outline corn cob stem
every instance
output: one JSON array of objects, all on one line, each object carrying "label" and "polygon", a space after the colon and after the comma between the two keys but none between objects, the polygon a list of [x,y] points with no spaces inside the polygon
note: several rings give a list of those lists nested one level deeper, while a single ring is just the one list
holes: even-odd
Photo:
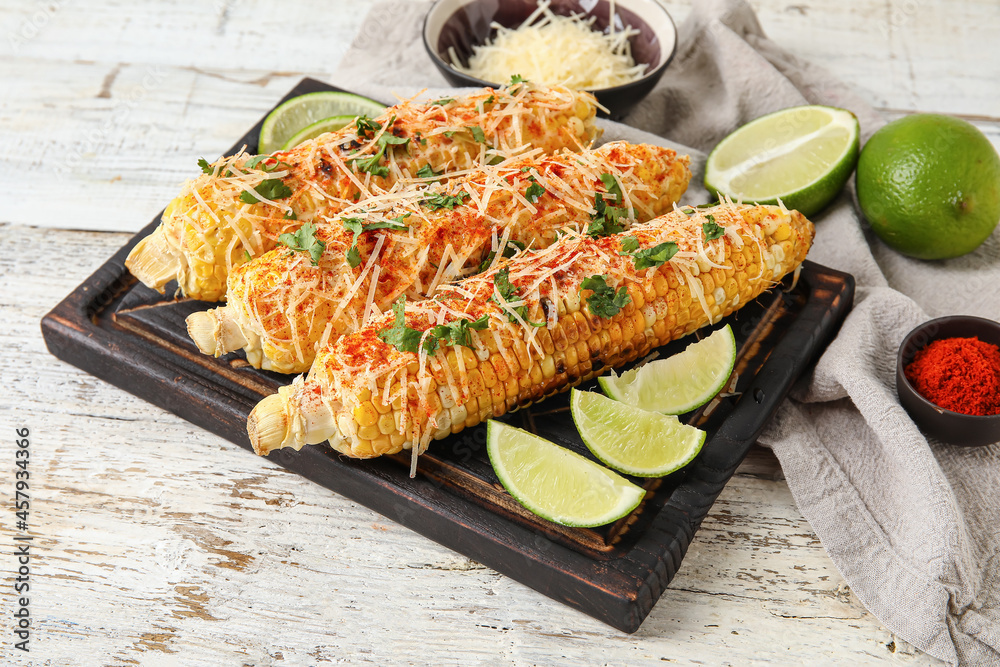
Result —
[{"label": "corn cob stem", "polygon": [[[392,107],[378,118],[375,131],[355,122],[339,131],[324,134],[295,148],[275,153],[273,160],[262,162],[243,153],[217,162],[211,171],[186,184],[180,195],[169,205],[150,243],[138,244],[126,260],[126,266],[145,284],[161,292],[169,280],[176,279],[183,295],[213,302],[225,297],[227,275],[232,267],[273,248],[279,235],[322,216],[332,216],[363,199],[416,183],[418,170],[429,166],[436,172],[460,172],[498,156],[518,153],[528,144],[547,152],[582,149],[600,134],[593,121],[596,113],[594,97],[562,88],[546,88],[521,85],[510,89],[485,89],[441,105],[408,101]],[[379,143],[384,133],[397,138],[387,146]]]},{"label": "corn cob stem", "polygon": [[[772,206],[747,206],[728,203],[707,210],[681,209],[609,238],[565,237],[546,251],[520,254],[505,265],[511,281],[521,287],[530,320],[547,322],[541,329],[509,322],[509,311],[496,304],[498,268],[445,289],[434,299],[405,306],[406,326],[424,332],[435,323],[489,317],[489,328],[474,335],[470,347],[448,345],[428,355],[401,351],[381,340],[378,332],[394,325],[390,316],[341,339],[318,355],[308,376],[258,405],[249,417],[249,430],[255,451],[264,454],[281,447],[299,447],[327,438],[336,451],[363,458],[413,449],[415,455],[436,439],[532,402],[647,354],[650,350],[714,322],[753,300],[803,261],[813,238],[813,225],[799,213]],[[660,266],[636,269],[636,252],[675,242],[679,252]],[[604,276],[620,307],[617,311],[594,297],[600,290],[582,289],[583,282],[595,274]],[[706,226],[711,223],[724,229],[722,237],[706,242]],[[627,237],[636,238],[638,250],[622,244]],[[449,289],[460,298],[449,300]]]},{"label": "corn cob stem", "polygon": [[[466,193],[462,204],[430,210],[422,203],[431,193],[422,192],[381,212],[368,205],[363,213],[369,221],[409,215],[410,226],[403,231],[381,230],[364,235],[359,266],[351,268],[343,252],[352,244],[352,234],[336,221],[320,232],[328,250],[317,267],[281,248],[238,267],[229,276],[228,304],[207,313],[197,312],[188,317],[189,332],[202,352],[218,356],[243,347],[252,366],[288,373],[304,372],[311,366],[317,347],[357,328],[365,319],[371,293],[374,314],[382,313],[401,292],[412,298],[427,298],[439,284],[476,269],[501,238],[537,249],[550,246],[559,231],[568,228],[581,233],[592,221],[598,201],[612,196],[599,177],[611,175],[627,201],[615,202],[631,211],[619,223],[645,222],[669,210],[685,191],[690,177],[689,158],[664,147],[618,143],[607,144],[593,151],[510,161],[496,167],[483,167],[447,186],[431,191],[440,194]],[[372,238],[388,237],[378,258],[380,273],[367,266]],[[344,293],[357,283],[350,299]],[[530,201],[523,193],[534,192]]]}]

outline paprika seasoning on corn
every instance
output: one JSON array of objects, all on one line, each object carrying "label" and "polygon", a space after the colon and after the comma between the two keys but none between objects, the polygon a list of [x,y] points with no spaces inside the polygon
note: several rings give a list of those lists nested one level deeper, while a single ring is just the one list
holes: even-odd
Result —
[{"label": "paprika seasoning on corn", "polygon": [[912,362],[905,367],[905,375],[920,394],[940,407],[968,415],[1000,415],[1000,347],[980,340],[976,337],[964,338],[955,337],[935,341],[916,353]]}]

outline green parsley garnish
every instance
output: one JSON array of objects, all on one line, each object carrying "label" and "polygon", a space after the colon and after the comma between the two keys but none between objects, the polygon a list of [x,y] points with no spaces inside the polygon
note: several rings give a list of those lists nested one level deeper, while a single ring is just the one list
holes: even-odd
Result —
[{"label": "green parsley garnish", "polygon": [[540,196],[546,193],[546,190],[537,181],[534,175],[530,175],[529,180],[531,183],[526,190],[525,195],[526,199],[532,204],[536,204]]},{"label": "green parsley garnish", "polygon": [[[488,316],[484,315],[473,322],[464,318],[455,322],[435,326],[428,332],[422,347],[428,354],[436,352],[440,344],[472,347],[470,330],[484,330],[488,325]],[[406,297],[403,295],[393,303],[394,323],[392,327],[378,332],[379,339],[403,352],[417,353],[425,333],[405,325],[405,307]]]},{"label": "green parsley garnish", "polygon": [[208,174],[212,174],[214,170],[213,166],[206,160],[203,158],[199,158],[197,164],[201,169],[203,173]]},{"label": "green parsley garnish", "polygon": [[433,169],[429,163],[426,164],[417,171],[416,176],[419,178],[434,178],[442,175]]},{"label": "green parsley garnish", "polygon": [[298,220],[297,215],[294,210],[289,210],[288,212],[287,210],[283,216],[283,219],[288,220]]},{"label": "green parsley garnish", "polygon": [[525,79],[519,74],[512,75],[508,86],[512,86],[523,83],[529,83],[529,81]]},{"label": "green parsley garnish", "polygon": [[294,251],[308,252],[310,256],[312,265],[317,266],[320,258],[326,246],[325,242],[320,240],[315,237],[316,227],[311,223],[306,223],[294,233],[284,233],[279,236],[278,241]]},{"label": "green parsley garnish", "polygon": [[631,256],[639,247],[639,243],[637,238],[633,236],[628,236],[621,239],[620,244],[620,250],[619,255],[624,256]]},{"label": "green parsley garnish", "polygon": [[508,312],[508,318],[510,322],[517,323],[518,321],[516,314],[529,325],[537,327],[545,326],[545,322],[537,323],[531,322],[528,318],[528,307],[526,303],[516,307],[508,306],[509,302],[519,300],[520,293],[520,289],[514,286],[509,279],[509,268],[506,267],[498,271],[494,279],[495,287],[500,299],[496,299],[497,295],[494,295],[493,300],[503,309]]},{"label": "green parsley garnish", "polygon": [[725,228],[718,225],[715,221],[714,216],[710,215],[706,215],[707,222],[702,225],[705,236],[705,241],[712,241],[725,235]]},{"label": "green parsley garnish", "polygon": [[430,102],[430,105],[436,105],[443,106],[455,101],[455,98],[443,98]]},{"label": "green parsley garnish", "polygon": [[453,211],[455,207],[463,204],[464,200],[471,196],[466,191],[462,190],[457,195],[451,196],[438,193],[430,194],[419,202],[432,210],[446,209]]},{"label": "green parsley garnish", "polygon": [[641,270],[660,266],[668,261],[680,250],[675,242],[665,242],[651,248],[642,249],[632,253],[633,260],[636,270]]},{"label": "green parsley garnish", "polygon": [[598,274],[584,279],[580,286],[580,290],[592,290],[593,294],[586,299],[591,312],[602,318],[608,319],[614,316],[626,305],[631,302],[631,298],[628,294],[626,287],[621,286],[616,293],[614,288],[608,285],[606,281],[607,276]]},{"label": "green parsley garnish", "polygon": [[[516,253],[525,249],[525,244],[516,240],[508,240],[504,245],[500,256],[507,258],[513,257]],[[497,254],[496,251],[490,251],[480,264],[477,273],[481,273],[488,269],[492,264]]]},{"label": "green parsley garnish", "polygon": [[351,245],[346,255],[346,259],[352,268],[356,267],[361,263],[360,253],[357,247],[357,240],[361,233],[380,229],[387,229],[400,231],[408,229],[408,226],[402,222],[411,215],[407,212],[406,214],[393,218],[388,221],[379,221],[371,223],[365,223],[363,219],[354,217],[341,219],[343,226],[354,234]]},{"label": "green parsley garnish", "polygon": [[[271,200],[275,200],[285,198],[292,194],[292,190],[280,179],[266,179],[256,186],[254,189],[261,198]],[[248,190],[244,190],[241,194],[239,198],[242,202],[249,204],[255,204],[260,201]]]},{"label": "green parsley garnish", "polygon": [[604,194],[599,192],[595,194],[595,212],[591,217],[591,222],[587,229],[587,234],[594,237],[606,236],[624,231],[624,225],[619,222],[621,218],[627,216],[627,209],[622,205],[624,197],[618,182],[611,174],[604,173],[600,175],[600,180],[607,190],[607,195],[614,198],[615,204],[609,204]]}]

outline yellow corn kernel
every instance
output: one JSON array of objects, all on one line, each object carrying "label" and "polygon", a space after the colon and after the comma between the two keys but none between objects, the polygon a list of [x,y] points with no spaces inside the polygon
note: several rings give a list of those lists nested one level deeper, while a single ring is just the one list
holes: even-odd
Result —
[{"label": "yellow corn kernel", "polygon": [[395,425],[393,415],[389,413],[380,414],[377,425],[379,430],[382,434],[392,434],[395,430]]},{"label": "yellow corn kernel", "polygon": [[359,426],[364,427],[374,426],[378,418],[378,413],[375,409],[370,400],[367,400],[354,409],[353,414],[355,419]]},{"label": "yellow corn kernel", "polygon": [[368,426],[359,426],[357,436],[364,440],[371,440],[382,434],[379,429],[375,424]]}]

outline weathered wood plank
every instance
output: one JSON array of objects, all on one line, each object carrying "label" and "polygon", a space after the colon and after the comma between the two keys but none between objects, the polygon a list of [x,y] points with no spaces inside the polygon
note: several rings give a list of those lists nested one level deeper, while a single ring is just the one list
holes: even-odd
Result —
[{"label": "weathered wood plank", "polygon": [[[386,665],[433,661],[442,664],[589,664],[598,650],[605,664],[745,664],[745,659],[803,665],[820,657],[824,664],[934,664],[927,656],[903,653],[849,592],[794,503],[770,453],[759,449],[725,490],[696,539],[677,577],[636,636],[623,635],[275,466],[47,355],[38,332],[39,317],[125,241],[128,235],[56,231],[3,224],[0,233],[0,316],[8,324],[0,333],[0,343],[7,352],[0,407],[7,428],[23,423],[32,428],[32,529],[38,540],[32,603],[36,622],[32,657],[42,664],[239,665],[353,663]],[[61,249],[60,271],[55,273],[33,253],[42,245]],[[2,523],[3,540],[10,540],[10,524]]]}]

